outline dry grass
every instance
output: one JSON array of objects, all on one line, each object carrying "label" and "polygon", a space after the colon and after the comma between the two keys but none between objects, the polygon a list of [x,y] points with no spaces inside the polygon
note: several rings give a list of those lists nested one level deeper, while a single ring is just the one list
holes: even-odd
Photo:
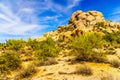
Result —
[{"label": "dry grass", "polygon": [[120,66],[120,62],[117,60],[114,60],[110,61],[110,63],[112,67],[119,68]]},{"label": "dry grass", "polygon": [[38,66],[45,66],[58,64],[58,62],[53,58],[49,58],[49,59],[45,61],[43,60],[41,61],[37,61],[36,64]]},{"label": "dry grass", "polygon": [[18,73],[15,77],[15,80],[20,80],[24,78],[27,78],[31,76],[35,73],[37,72],[37,70],[34,65],[29,65],[28,67],[24,69],[19,72]]},{"label": "dry grass", "polygon": [[101,77],[100,80],[114,80],[113,76],[111,75],[105,75]]},{"label": "dry grass", "polygon": [[83,65],[83,66],[77,69],[74,73],[75,74],[80,74],[84,76],[89,76],[93,74],[92,69],[88,66],[87,65]]}]

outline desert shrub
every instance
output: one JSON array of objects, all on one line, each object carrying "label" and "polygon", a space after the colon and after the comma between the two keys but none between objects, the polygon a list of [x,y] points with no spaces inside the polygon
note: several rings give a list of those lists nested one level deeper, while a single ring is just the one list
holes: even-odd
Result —
[{"label": "desert shrub", "polygon": [[73,49],[71,52],[71,54],[73,54],[77,56],[77,58],[78,58],[83,61],[93,61],[95,57],[96,58],[98,57],[101,58],[105,55],[102,53],[97,53],[93,51],[93,47],[94,48],[98,49],[103,47],[104,46],[104,42],[105,42],[102,38],[102,37],[94,33],[86,33],[84,34],[74,38],[72,42],[71,41],[71,46]]},{"label": "desert shrub", "polygon": [[73,31],[74,28],[72,27],[65,27],[63,30],[64,32],[69,31]]},{"label": "desert shrub", "polygon": [[104,32],[105,34],[104,39],[108,42],[112,43],[113,45],[115,43],[120,44],[120,31],[116,31],[118,32],[108,33],[109,32]]},{"label": "desert shrub", "polygon": [[0,50],[3,50],[4,46],[5,48],[5,43],[0,43]]},{"label": "desert shrub", "polygon": [[4,58],[0,56],[0,75],[3,74],[7,73],[9,70],[8,66],[5,64],[6,62],[5,58]]},{"label": "desert shrub", "polygon": [[47,37],[47,33],[44,33],[43,36],[46,37]]},{"label": "desert shrub", "polygon": [[100,80],[114,80],[114,77],[111,75],[107,75],[109,74],[105,75],[104,75],[100,77]]},{"label": "desert shrub", "polygon": [[19,66],[20,68],[20,64],[21,62],[18,56],[14,53],[10,52],[5,52],[7,53],[2,53],[0,56],[0,73],[4,73],[10,71],[8,70],[13,70],[18,68]]},{"label": "desert shrub", "polygon": [[24,78],[27,78],[31,76],[37,72],[37,67],[36,69],[34,65],[28,65],[28,67],[23,69],[19,72],[18,73],[15,77],[15,80],[20,80]]},{"label": "desert shrub", "polygon": [[17,40],[11,39],[6,41],[6,45],[9,49],[17,51],[25,47],[25,41],[21,39]]},{"label": "desert shrub", "polygon": [[40,42],[38,42],[34,39],[33,41],[30,37],[27,42],[27,46],[29,46],[34,50],[38,50],[40,46]]},{"label": "desert shrub", "polygon": [[120,66],[120,62],[117,60],[113,60],[111,61],[110,62],[111,66],[116,67],[114,68],[119,68]]},{"label": "desert shrub", "polygon": [[41,41],[39,45],[39,50],[37,50],[34,52],[34,56],[39,60],[45,60],[49,57],[53,57],[57,56],[57,55],[60,50],[60,48],[58,48],[55,44],[54,40],[52,38],[48,37],[45,41]]},{"label": "desert shrub", "polygon": [[116,54],[116,51],[114,50],[108,50],[107,49],[106,54],[112,55]]},{"label": "desert shrub", "polygon": [[98,22],[94,25],[94,29],[96,27],[97,28],[101,27],[105,27],[105,23],[103,22]]},{"label": "desert shrub", "polygon": [[57,31],[62,32],[73,31],[75,29],[72,27],[61,26],[63,27],[59,28],[61,29]]},{"label": "desert shrub", "polygon": [[93,74],[92,69],[86,65],[83,65],[83,66],[77,69],[74,73],[75,74],[80,74],[84,76],[88,76]]},{"label": "desert shrub", "polygon": [[57,64],[59,63],[53,58],[47,58],[49,59],[45,61],[43,60],[35,62],[36,65],[39,66],[45,66]]}]

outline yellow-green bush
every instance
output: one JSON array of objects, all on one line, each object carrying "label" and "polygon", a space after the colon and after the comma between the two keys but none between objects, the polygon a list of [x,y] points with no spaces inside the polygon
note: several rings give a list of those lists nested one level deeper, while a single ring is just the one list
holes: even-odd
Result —
[{"label": "yellow-green bush", "polygon": [[97,62],[101,61],[99,62],[103,61],[101,60],[103,56],[103,53],[97,53],[93,51],[94,48],[99,49],[103,47],[105,42],[102,38],[102,37],[94,33],[86,33],[84,34],[74,38],[71,43],[71,46],[73,50],[72,49],[71,54],[73,54],[77,55],[77,59],[85,61],[94,61],[94,58],[96,58],[96,62],[99,61]]},{"label": "yellow-green bush", "polygon": [[105,35],[104,38],[106,41],[111,43],[112,44],[116,44],[114,43],[120,44],[120,31],[118,31],[116,32],[111,33],[105,32],[104,31]]},{"label": "yellow-green bush", "polygon": [[54,41],[51,37],[48,37],[45,41],[41,41],[39,44],[39,49],[34,52],[34,56],[38,59],[41,60],[45,60],[49,57],[53,57],[57,56],[60,50],[56,45]]},{"label": "yellow-green bush", "polygon": [[18,56],[14,53],[10,52],[5,52],[7,53],[2,53],[0,56],[0,74],[7,72],[10,70],[13,70],[18,68],[19,66],[20,68],[20,64],[21,62]]},{"label": "yellow-green bush", "polygon": [[6,45],[8,48],[9,49],[17,51],[25,47],[25,43],[26,44],[24,40],[21,39],[17,40],[11,39],[7,41],[6,40]]},{"label": "yellow-green bush", "polygon": [[5,46],[5,43],[0,43],[0,50],[3,50]]},{"label": "yellow-green bush", "polygon": [[40,46],[40,42],[35,41],[37,40],[32,40],[30,37],[27,42],[27,46],[29,46],[34,50],[38,50]]},{"label": "yellow-green bush", "polygon": [[103,22],[98,22],[94,25],[94,29],[96,27],[97,28],[101,27],[105,28],[105,23]]}]

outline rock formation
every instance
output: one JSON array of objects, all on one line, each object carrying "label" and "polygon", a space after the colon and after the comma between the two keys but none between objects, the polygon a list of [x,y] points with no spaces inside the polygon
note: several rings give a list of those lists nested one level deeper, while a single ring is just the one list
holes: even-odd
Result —
[{"label": "rock formation", "polygon": [[[68,24],[64,26],[64,25],[58,27],[58,29],[54,31],[47,33],[47,36],[51,36],[56,42],[59,38],[64,40],[69,39],[71,38],[69,37],[74,37],[80,35],[78,34],[83,34],[85,32],[90,31],[88,32],[93,32],[93,31],[99,34],[105,35],[103,33],[103,31],[111,32],[115,31],[119,31],[120,29],[120,22],[114,22],[105,20],[103,14],[101,12],[95,11],[81,12],[83,11],[79,10],[75,12],[74,12],[70,18],[69,22]],[[38,39],[35,40],[40,41],[43,39],[40,40]]]}]

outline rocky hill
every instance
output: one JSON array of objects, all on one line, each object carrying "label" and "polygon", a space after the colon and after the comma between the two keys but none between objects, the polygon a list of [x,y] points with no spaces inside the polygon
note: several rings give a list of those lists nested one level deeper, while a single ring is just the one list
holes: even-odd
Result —
[{"label": "rocky hill", "polygon": [[[92,31],[97,33],[104,34],[101,32],[106,31],[110,33],[115,31],[119,31],[120,29],[120,22],[114,22],[106,20],[104,18],[103,14],[101,12],[95,11],[82,12],[81,10],[74,12],[70,18],[69,23],[66,25],[59,26],[58,29],[51,32],[49,32],[45,35],[53,37],[53,39],[57,40],[62,37],[63,39],[66,38],[70,38],[72,36],[77,36],[77,35],[82,33],[83,32],[89,31],[92,32]],[[41,42],[41,38],[38,38],[35,40],[39,41],[40,40]]]}]

